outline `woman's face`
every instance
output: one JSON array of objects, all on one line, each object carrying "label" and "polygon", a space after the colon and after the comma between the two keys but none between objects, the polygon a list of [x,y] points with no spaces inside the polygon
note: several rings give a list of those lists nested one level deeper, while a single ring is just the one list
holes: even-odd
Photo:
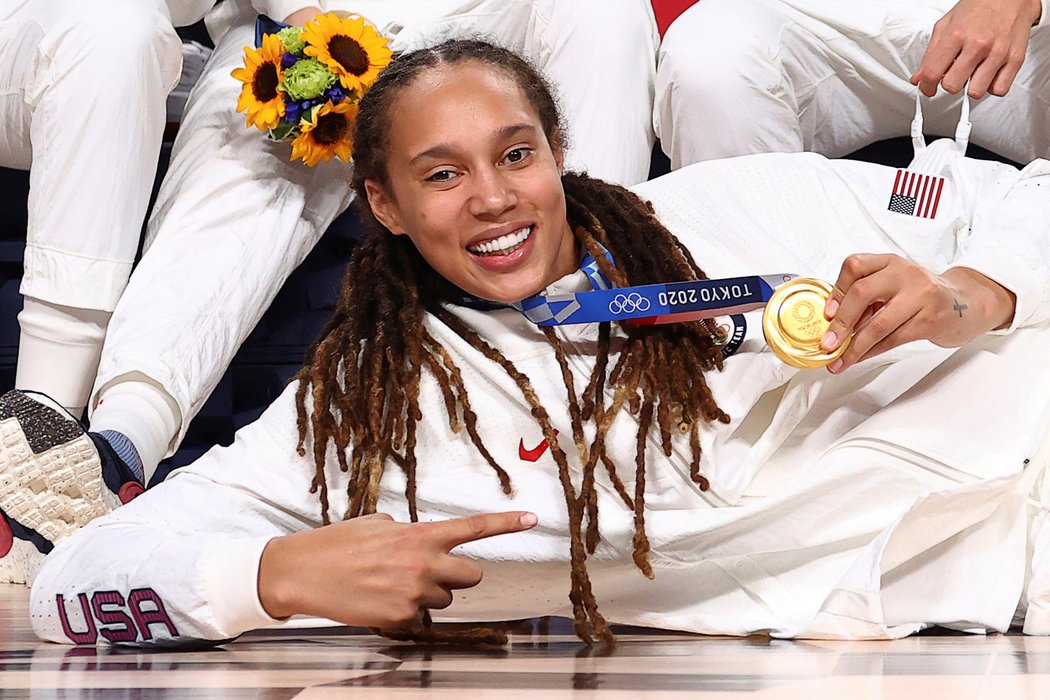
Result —
[{"label": "woman's face", "polygon": [[514,302],[535,294],[560,277],[576,269],[578,262],[574,238],[566,219],[565,199],[561,181],[561,153],[551,150],[538,115],[516,83],[505,72],[477,61],[429,69],[403,90],[390,108],[388,159],[389,189],[371,180],[365,182],[370,205],[377,218],[395,235],[408,235],[421,254],[438,273],[463,290],[480,298],[502,302]]}]

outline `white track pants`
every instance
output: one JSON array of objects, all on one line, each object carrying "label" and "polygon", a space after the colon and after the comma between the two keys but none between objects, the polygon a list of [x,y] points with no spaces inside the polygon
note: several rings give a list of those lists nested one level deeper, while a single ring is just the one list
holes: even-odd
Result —
[{"label": "white track pants", "polygon": [[[189,100],[169,171],[148,225],[147,250],[111,320],[92,403],[108,385],[143,374],[167,391],[179,406],[183,422],[172,446],[181,441],[190,418],[196,414],[288,275],[303,259],[332,220],[347,207],[351,199],[349,168],[337,160],[312,169],[289,161],[289,144],[268,143],[261,132],[245,128],[244,117],[234,111],[240,85],[229,73],[243,62],[243,47],[253,42],[252,22],[243,20],[222,38]],[[567,167],[588,169],[594,175],[628,185],[647,177],[652,144],[651,109],[655,72],[656,36],[649,3],[636,0],[577,0],[571,1],[477,0],[461,3],[456,12],[421,23],[408,16],[396,17],[400,2],[389,0],[375,6],[383,17],[359,9],[387,31],[400,26],[392,43],[396,51],[456,36],[482,36],[528,56],[556,84],[569,126],[572,146],[567,156]]]},{"label": "white track pants", "polygon": [[108,0],[102,3],[79,0],[28,0],[12,13],[0,8],[0,166],[31,170],[27,244],[21,293],[54,304],[111,312],[126,285],[136,251],[157,164],[165,118],[165,98],[181,76],[181,45],[161,0]]},{"label": "white track pants", "polygon": [[[657,133],[675,168],[701,160],[764,152],[814,151],[833,157],[843,156],[874,141],[908,134],[916,89],[907,80],[920,64],[935,22],[955,4],[955,0],[872,0],[858,3],[829,0],[702,0],[685,12],[667,31],[660,49],[654,119]],[[1022,164],[1050,153],[1050,32],[1045,20],[1033,31],[1026,61],[1007,97],[988,96],[974,104],[972,142]],[[961,99],[942,91],[925,106],[927,133],[952,135]]]}]

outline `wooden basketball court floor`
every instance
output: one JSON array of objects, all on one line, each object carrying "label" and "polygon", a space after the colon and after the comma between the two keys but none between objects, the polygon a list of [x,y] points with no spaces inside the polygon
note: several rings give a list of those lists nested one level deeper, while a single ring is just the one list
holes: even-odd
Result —
[{"label": "wooden basketball court floor", "polygon": [[562,620],[536,620],[517,624],[508,647],[497,649],[437,649],[392,642],[355,629],[281,630],[254,632],[219,648],[196,651],[144,651],[132,649],[73,647],[38,642],[29,626],[26,588],[0,584],[0,698],[219,698],[312,699],[429,697],[468,700],[484,698],[698,698],[748,700],[846,698],[856,700],[880,698],[938,700],[1050,698],[1050,639],[1013,635],[973,636],[949,633],[923,635],[892,642],[781,641],[755,637],[742,639],[704,637],[631,628],[620,630],[618,647],[606,655],[585,649]]}]

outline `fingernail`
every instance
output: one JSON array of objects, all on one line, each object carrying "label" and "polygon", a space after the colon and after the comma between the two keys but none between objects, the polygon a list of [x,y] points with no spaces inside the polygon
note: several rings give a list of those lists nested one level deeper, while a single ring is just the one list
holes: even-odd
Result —
[{"label": "fingernail", "polygon": [[823,336],[820,343],[823,348],[827,350],[834,350],[837,345],[837,335],[832,331],[827,331]]},{"label": "fingernail", "polygon": [[825,309],[825,316],[829,319],[833,318],[839,308],[839,302],[834,299],[830,299],[826,302]]},{"label": "fingernail", "polygon": [[829,371],[834,374],[838,373],[842,369],[843,365],[843,360],[838,359],[829,367]]},{"label": "fingernail", "polygon": [[531,513],[525,513],[520,516],[519,521],[522,526],[526,528],[530,528],[534,526],[538,523],[538,519],[536,515],[530,512]]}]

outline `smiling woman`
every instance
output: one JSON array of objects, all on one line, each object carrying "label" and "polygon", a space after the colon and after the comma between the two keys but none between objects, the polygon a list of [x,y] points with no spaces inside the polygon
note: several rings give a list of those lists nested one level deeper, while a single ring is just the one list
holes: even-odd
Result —
[{"label": "smiling woman", "polygon": [[[597,542],[597,504],[594,475],[599,462],[610,465],[604,438],[629,396],[642,404],[633,498],[610,468],[636,519],[635,562],[650,575],[644,526],[645,438],[652,427],[669,451],[673,428],[689,433],[693,480],[707,486],[699,471],[701,422],[729,420],[715,404],[703,376],[721,363],[713,324],[707,321],[630,332],[627,350],[610,366],[610,324],[603,324],[596,365],[579,401],[561,340],[550,328],[542,334],[557,357],[570,407],[573,439],[588,475],[577,489],[571,482],[569,459],[555,439],[556,431],[528,376],[442,306],[466,295],[497,302],[515,302],[535,294],[578,269],[583,248],[594,254],[607,277],[620,283],[703,278],[701,273],[641,201],[622,188],[581,176],[562,177],[562,126],[549,89],[535,70],[513,53],[479,41],[455,41],[401,58],[367,94],[357,121],[354,186],[373,218],[375,233],[350,263],[346,278],[374,294],[345,296],[300,375],[300,444],[312,438],[324,514],[329,508],[325,487],[325,444],[352,444],[350,502],[355,515],[374,513],[385,464],[396,454],[406,464],[408,506],[415,520],[416,423],[419,419],[418,391],[424,367],[440,381],[451,420],[462,413],[471,441],[498,474],[505,494],[511,494],[511,478],[492,458],[481,437],[459,369],[440,340],[426,328],[431,316],[507,372],[531,408],[557,462],[570,522],[573,570],[571,595],[578,634],[588,641],[610,635],[590,590],[585,561]],[[624,382],[607,407],[603,390],[610,371]],[[599,251],[613,249],[625,261],[618,270]],[[341,388],[339,365],[357,369]],[[594,422],[594,443],[585,443],[584,422]],[[314,415],[307,421],[307,393],[314,392]],[[658,370],[658,361],[674,369],[674,381]],[[392,115],[427,115],[420,119],[397,119]],[[395,313],[399,323],[381,324]]]},{"label": "smiling woman", "polygon": [[[570,615],[581,640],[612,642],[607,620],[709,633],[862,638],[900,637],[932,624],[1006,630],[1023,604],[1026,631],[1050,634],[1050,488],[1033,492],[1049,459],[1050,373],[1039,370],[1050,350],[1050,271],[1047,264],[1050,166],[1038,162],[1021,172],[999,164],[963,161],[934,218],[916,219],[885,209],[895,170],[804,155],[771,155],[700,164],[629,191],[582,174],[562,173],[564,128],[543,78],[515,54],[483,42],[458,40],[401,55],[363,97],[356,124],[354,188],[372,231],[350,259],[338,305],[293,384],[232,446],[212,451],[165,482],[59,544],[44,562],[32,590],[34,628],[52,641],[224,640],[294,614],[315,615],[425,641],[500,641],[499,629],[450,630],[431,626],[431,609],[448,622],[489,622],[545,615]],[[775,267],[836,280],[825,315],[838,338],[853,337],[834,373],[788,368],[754,334],[753,316],[650,324],[617,320],[626,306],[648,308],[643,286],[678,283],[742,291],[748,285],[706,280],[693,255],[718,276],[753,275]],[[593,291],[614,296],[595,322],[559,325]],[[151,614],[144,627],[119,626],[109,607],[134,604]],[[35,403],[29,420],[51,420]]]},{"label": "smiling woman", "polygon": [[[379,111],[403,110],[405,114],[427,115],[424,119],[395,121],[383,141],[389,144],[381,159],[386,171],[381,175],[359,167],[355,175],[381,224],[394,234],[405,235],[439,275],[473,296],[510,303],[532,295],[578,267],[579,256],[568,220],[562,184],[562,150],[558,131],[551,130],[550,141],[537,111],[511,74],[492,71],[491,64],[473,60],[430,70],[413,80],[411,89],[394,95],[390,105],[380,105]],[[373,124],[361,127],[366,141]]]}]

